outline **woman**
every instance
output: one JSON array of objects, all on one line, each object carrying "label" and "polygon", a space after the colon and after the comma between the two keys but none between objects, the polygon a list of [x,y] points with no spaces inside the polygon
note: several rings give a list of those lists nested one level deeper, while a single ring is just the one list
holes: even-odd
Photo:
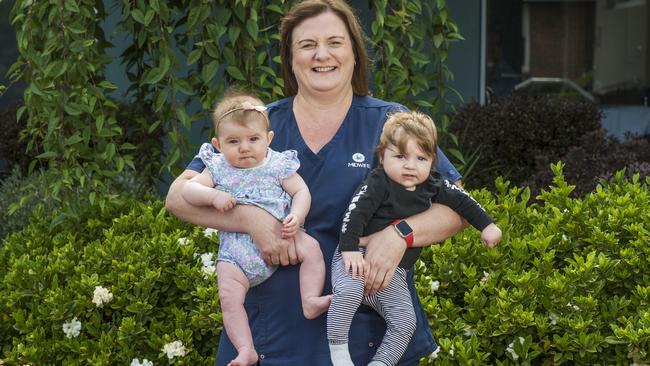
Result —
[{"label": "woman", "polygon": [[[288,12],[280,27],[280,51],[287,98],[270,104],[268,110],[272,129],[277,133],[271,147],[276,150],[296,149],[301,162],[299,173],[307,183],[312,195],[312,207],[305,221],[307,232],[319,241],[326,262],[327,272],[325,292],[331,293],[330,264],[333,252],[337,245],[342,216],[355,189],[375,165],[374,150],[387,114],[402,106],[368,97],[367,69],[368,63],[361,28],[350,7],[342,0],[307,0],[297,4]],[[281,238],[281,223],[258,208],[241,205],[225,214],[209,208],[190,206],[178,194],[184,184],[204,168],[195,159],[172,184],[167,197],[167,208],[179,218],[195,224],[224,230],[250,233],[267,262],[282,265],[269,280],[249,291],[245,304],[261,365],[331,365],[326,337],[326,316],[313,320],[306,320],[302,314],[299,290],[297,258],[294,242]],[[406,245],[396,229],[390,226],[368,239],[366,259],[369,268],[366,279],[366,293],[375,293],[387,286],[406,249]],[[406,220],[413,232],[413,246],[423,246],[446,239],[464,227],[461,218],[446,206],[434,205],[430,210]],[[353,322],[350,338],[350,346],[354,363],[363,366],[370,361],[385,331],[385,323],[372,309],[361,307]],[[416,365],[420,358],[433,352],[437,347],[428,327],[421,305],[414,290],[411,270],[410,286],[417,317],[417,329],[399,365]],[[227,365],[237,354],[224,332],[221,337],[216,365]],[[460,177],[441,152],[438,170],[449,179],[456,182]]]}]

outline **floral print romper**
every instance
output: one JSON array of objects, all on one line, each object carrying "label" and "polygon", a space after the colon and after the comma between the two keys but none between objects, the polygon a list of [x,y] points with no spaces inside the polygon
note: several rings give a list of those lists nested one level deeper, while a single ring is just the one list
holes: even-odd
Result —
[{"label": "floral print romper", "polygon": [[[282,182],[296,172],[300,165],[295,149],[282,152],[277,152],[269,148],[264,162],[256,167],[244,169],[234,167],[227,162],[222,154],[214,152],[212,145],[206,143],[202,145],[199,155],[209,171],[213,180],[214,188],[227,192],[240,204],[248,204],[257,206],[264,209],[281,221],[288,215],[291,205],[291,196],[282,188]],[[251,286],[256,286],[271,276],[277,267],[268,265],[264,261],[256,245],[248,234],[222,231],[220,235],[220,246],[217,260],[234,264],[241,269],[248,279]]]}]

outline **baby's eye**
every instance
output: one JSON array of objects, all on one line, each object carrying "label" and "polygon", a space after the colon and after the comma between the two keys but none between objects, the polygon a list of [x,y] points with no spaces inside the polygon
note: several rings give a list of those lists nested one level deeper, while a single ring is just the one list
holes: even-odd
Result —
[{"label": "baby's eye", "polygon": [[250,140],[251,141],[255,142],[256,141],[260,140],[261,139],[257,136],[253,136],[255,137],[251,137]]},{"label": "baby's eye", "polygon": [[397,154],[393,156],[398,159],[403,159],[404,157],[405,156],[401,154]]},{"label": "baby's eye", "polygon": [[235,144],[239,141],[234,139],[230,139],[226,141],[229,144]]},{"label": "baby's eye", "polygon": [[421,161],[428,161],[428,158],[424,156],[418,156],[418,160]]}]

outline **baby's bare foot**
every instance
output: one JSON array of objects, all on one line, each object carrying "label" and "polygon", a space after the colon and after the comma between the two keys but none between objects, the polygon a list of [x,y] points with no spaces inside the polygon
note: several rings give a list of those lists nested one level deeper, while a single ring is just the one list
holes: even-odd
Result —
[{"label": "baby's bare foot", "polygon": [[327,295],[318,297],[316,296],[308,298],[303,300],[303,311],[305,318],[309,319],[313,319],[317,317],[327,311],[331,303],[332,299],[332,295]]},{"label": "baby's bare foot", "polygon": [[227,366],[249,366],[255,364],[258,360],[258,356],[255,350],[252,348],[244,346],[238,349],[238,356],[230,362]]}]

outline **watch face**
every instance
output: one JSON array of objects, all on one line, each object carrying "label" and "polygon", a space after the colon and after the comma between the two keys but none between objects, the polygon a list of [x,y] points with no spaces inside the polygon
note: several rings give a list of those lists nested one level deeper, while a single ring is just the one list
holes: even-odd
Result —
[{"label": "watch face", "polygon": [[405,237],[412,233],[412,229],[408,224],[406,221],[399,221],[395,226],[397,230],[401,235],[403,237]]}]

